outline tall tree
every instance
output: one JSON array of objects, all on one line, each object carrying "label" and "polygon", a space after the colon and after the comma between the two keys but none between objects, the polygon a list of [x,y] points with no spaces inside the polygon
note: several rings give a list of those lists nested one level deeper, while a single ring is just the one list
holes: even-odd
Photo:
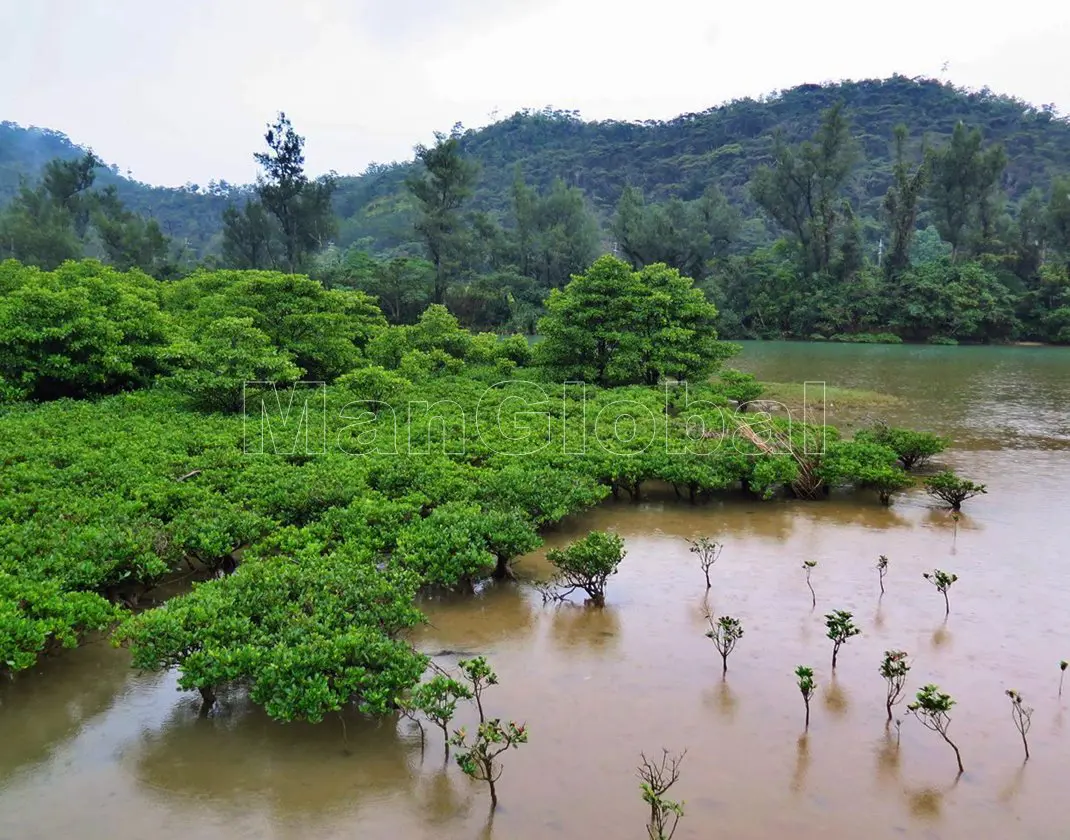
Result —
[{"label": "tall tree", "polygon": [[1070,270],[1070,176],[1063,176],[1054,178],[1051,189],[1051,194],[1046,211],[1047,238],[1050,243],[1060,254],[1066,262],[1068,270]]},{"label": "tall tree", "polygon": [[96,169],[104,164],[90,149],[82,157],[71,160],[54,159],[45,165],[42,177],[42,187],[54,203],[63,208],[70,214],[74,232],[80,238],[85,236],[93,209],[93,196],[88,192],[94,185]]},{"label": "tall tree", "polygon": [[307,257],[316,250],[324,248],[334,232],[336,223],[331,209],[331,198],[335,189],[334,175],[323,176],[315,181],[309,180],[304,171],[304,138],[296,132],[284,112],[279,112],[276,122],[269,126],[264,138],[269,151],[253,155],[264,171],[257,183],[257,193],[265,209],[275,217],[280,229],[285,266],[292,274],[302,268]]},{"label": "tall tree", "polygon": [[885,267],[888,275],[893,276],[910,266],[910,250],[916,229],[919,204],[929,176],[927,161],[924,157],[922,163],[911,168],[907,158],[906,146],[909,134],[905,125],[900,124],[894,129],[895,160],[893,171],[894,182],[889,188],[884,198],[883,206],[891,233],[890,249]]},{"label": "tall tree", "polygon": [[590,209],[581,190],[567,186],[562,179],[555,179],[549,191],[541,195],[526,184],[518,171],[512,192],[515,227],[511,232],[514,263],[521,274],[533,279],[544,289],[560,288],[569,282],[571,276],[585,270],[596,257],[599,244],[599,230],[597,221]]},{"label": "tall tree", "polygon": [[259,200],[247,199],[242,209],[230,204],[222,213],[223,231],[222,255],[225,264],[236,269],[269,269],[277,266],[273,247],[277,232],[273,220]]},{"label": "tall tree", "polygon": [[74,232],[70,213],[62,206],[55,203],[44,188],[33,189],[24,183],[9,205],[0,212],[0,258],[10,258],[51,271],[67,260],[79,258],[83,252],[83,244]]},{"label": "tall tree", "polygon": [[417,203],[417,216],[414,227],[422,239],[435,272],[433,302],[444,303],[457,255],[458,244],[463,234],[463,221],[460,210],[464,202],[472,193],[478,171],[477,165],[461,156],[459,140],[459,129],[455,129],[449,136],[436,131],[436,143],[432,146],[418,145],[415,149],[416,159],[420,165],[418,171],[407,179],[405,184]]},{"label": "tall tree", "polygon": [[795,238],[802,251],[805,269],[810,272],[827,272],[832,264],[839,223],[841,219],[841,194],[857,158],[857,153],[842,103],[838,103],[823,113],[820,128],[813,138],[796,147],[788,146],[778,134],[775,141],[773,166],[759,166],[751,185],[752,196],[768,215]]},{"label": "tall tree", "polygon": [[1034,187],[1019,204],[1012,245],[1015,272],[1022,280],[1029,282],[1036,276],[1043,261],[1047,234],[1047,224],[1046,209],[1042,193]]},{"label": "tall tree", "polygon": [[96,196],[96,209],[93,216],[93,223],[108,262],[123,271],[135,268],[158,276],[165,268],[170,243],[154,219],[146,219],[126,209],[117,195],[114,187],[110,186]]},{"label": "tall tree", "polygon": [[928,164],[931,174],[929,195],[934,223],[942,238],[951,245],[953,260],[969,255],[971,251],[984,250],[994,235],[999,203],[999,185],[1007,160],[1001,145],[984,148],[980,129],[969,129],[960,121],[955,127],[948,144],[928,152]]},{"label": "tall tree", "polygon": [[688,276],[700,278],[705,276],[707,263],[712,259],[724,256],[738,235],[740,227],[740,216],[715,186],[710,186],[701,198],[690,202],[675,198],[660,204],[646,204],[640,192],[632,187],[625,188],[619,201],[611,229],[620,250],[635,269],[657,263],[664,263]]}]

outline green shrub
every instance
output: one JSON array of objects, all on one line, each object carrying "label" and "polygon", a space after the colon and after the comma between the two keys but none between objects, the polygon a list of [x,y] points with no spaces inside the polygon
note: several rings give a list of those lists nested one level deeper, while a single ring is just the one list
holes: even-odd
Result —
[{"label": "green shrub", "polygon": [[167,350],[175,334],[170,320],[158,309],[158,282],[136,270],[123,273],[91,260],[65,263],[51,273],[9,262],[5,263],[4,293],[0,297],[0,382],[4,398],[49,399],[104,393],[145,385],[166,368]]}]

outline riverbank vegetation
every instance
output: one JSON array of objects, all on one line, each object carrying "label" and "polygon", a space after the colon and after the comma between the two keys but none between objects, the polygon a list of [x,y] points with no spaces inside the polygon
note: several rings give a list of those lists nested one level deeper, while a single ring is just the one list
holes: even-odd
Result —
[{"label": "riverbank vegetation", "polygon": [[[221,691],[241,687],[274,718],[316,720],[352,701],[371,713],[384,714],[422,675],[428,660],[405,642],[406,632],[423,619],[414,605],[417,593],[437,589],[470,590],[510,575],[513,560],[539,546],[541,531],[613,494],[639,500],[648,482],[665,482],[694,503],[729,492],[767,499],[786,494],[814,499],[842,486],[862,491],[904,480],[893,449],[874,442],[843,439],[835,429],[734,410],[731,395],[760,393],[760,385],[741,373],[706,378],[732,351],[709,326],[712,308],[683,276],[666,267],[639,272],[605,257],[557,296],[612,310],[661,288],[676,289],[658,318],[671,325],[670,336],[639,330],[623,339],[596,333],[614,388],[559,380],[568,348],[586,359],[588,337],[565,328],[545,352],[524,340],[465,331],[444,307],[431,305],[413,325],[389,326],[372,298],[294,275],[249,271],[203,272],[169,282],[87,261],[45,272],[10,261],[0,264],[0,373],[2,450],[0,668],[9,673],[32,666],[38,656],[137,610],[117,634],[141,669],[179,668],[182,689],[199,691],[209,709]],[[191,592],[144,611],[160,582],[190,574],[203,579]],[[708,358],[674,342],[690,331],[703,331]],[[590,292],[605,276],[632,278]],[[288,379],[314,381],[291,390]]]}]

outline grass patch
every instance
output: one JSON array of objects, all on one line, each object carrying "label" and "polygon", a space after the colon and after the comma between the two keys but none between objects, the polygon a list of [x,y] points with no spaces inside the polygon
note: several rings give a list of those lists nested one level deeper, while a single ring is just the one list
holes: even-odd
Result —
[{"label": "grass patch", "polygon": [[[883,411],[901,406],[903,400],[899,397],[874,391],[864,391],[859,388],[845,388],[826,385],[823,396],[821,388],[810,385],[807,389],[808,409],[823,409],[828,412],[848,412],[852,414]],[[759,399],[769,399],[784,403],[793,414],[798,413],[801,417],[802,405],[802,382],[762,382],[762,395]]]}]

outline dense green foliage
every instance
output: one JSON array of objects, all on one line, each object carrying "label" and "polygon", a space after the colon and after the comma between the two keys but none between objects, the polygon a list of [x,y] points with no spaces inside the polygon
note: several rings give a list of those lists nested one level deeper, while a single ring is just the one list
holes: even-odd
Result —
[{"label": "dense green foliage", "polygon": [[605,606],[605,589],[609,578],[617,573],[619,565],[625,554],[623,539],[617,535],[596,530],[563,549],[551,549],[547,554],[547,558],[557,571],[553,584],[561,597],[579,588],[594,606],[601,607]]},{"label": "dense green foliage", "polygon": [[654,385],[666,377],[684,381],[710,373],[737,348],[717,342],[714,326],[716,310],[688,278],[660,263],[635,271],[617,258],[606,256],[596,261],[586,273],[577,276],[561,291],[553,290],[547,302],[548,315],[538,325],[545,340],[538,345],[538,357],[563,380],[591,382],[601,385],[643,384]]},{"label": "dense green foliage", "polygon": [[[834,430],[761,417],[752,429],[729,403],[761,394],[752,378],[724,370],[717,379],[621,386],[563,384],[522,338],[470,333],[442,306],[432,305],[411,325],[391,326],[362,292],[326,288],[305,276],[253,271],[199,271],[180,281],[162,281],[88,261],[45,272],[10,261],[0,264],[0,359],[5,384],[0,419],[0,671],[26,670],[39,656],[122,619],[162,582],[190,571],[203,580],[186,594],[125,619],[118,634],[142,669],[178,668],[181,688],[200,691],[207,712],[221,691],[241,690],[278,720],[316,720],[353,702],[371,714],[385,714],[407,699],[429,664],[405,636],[423,618],[416,605],[421,592],[473,589],[513,574],[512,562],[540,545],[540,531],[621,491],[638,500],[648,482],[664,480],[695,502],[719,493],[744,491],[762,498],[825,486],[878,487],[901,477],[894,450],[871,441],[842,441]],[[597,602],[624,549],[619,536],[595,533],[550,558]],[[600,265],[665,283],[680,294],[659,293],[662,317],[673,324],[710,305],[685,279],[663,265],[634,270],[607,257]],[[673,358],[675,331],[645,333],[643,351],[651,359]],[[824,439],[829,446],[816,454],[803,454],[803,443]],[[291,387],[292,379],[311,375],[319,380]]]},{"label": "dense green foliage", "polygon": [[[446,304],[466,326],[533,332],[548,291],[562,288],[602,252],[613,250],[638,269],[663,262],[703,287],[719,311],[717,328],[723,337],[785,337],[864,341],[984,342],[1017,339],[1070,342],[1070,127],[1048,106],[1038,109],[984,90],[973,94],[936,81],[896,78],[802,86],[755,100],[745,99],[665,122],[583,122],[572,112],[524,112],[477,131],[456,127],[404,164],[372,165],[361,177],[309,179],[303,169],[304,140],[281,114],[265,135],[268,150],[255,156],[263,171],[254,189],[217,184],[174,191],[151,190],[119,178],[56,134],[0,125],[0,198],[13,197],[0,219],[0,252],[48,268],[83,255],[96,256],[121,269],[135,266],[161,277],[189,272],[199,258],[233,267],[308,271],[330,287],[356,288],[375,296],[393,323],[412,323],[430,302]],[[203,219],[210,204],[215,229],[206,236]],[[99,170],[104,190],[94,190],[92,176]]]}]

